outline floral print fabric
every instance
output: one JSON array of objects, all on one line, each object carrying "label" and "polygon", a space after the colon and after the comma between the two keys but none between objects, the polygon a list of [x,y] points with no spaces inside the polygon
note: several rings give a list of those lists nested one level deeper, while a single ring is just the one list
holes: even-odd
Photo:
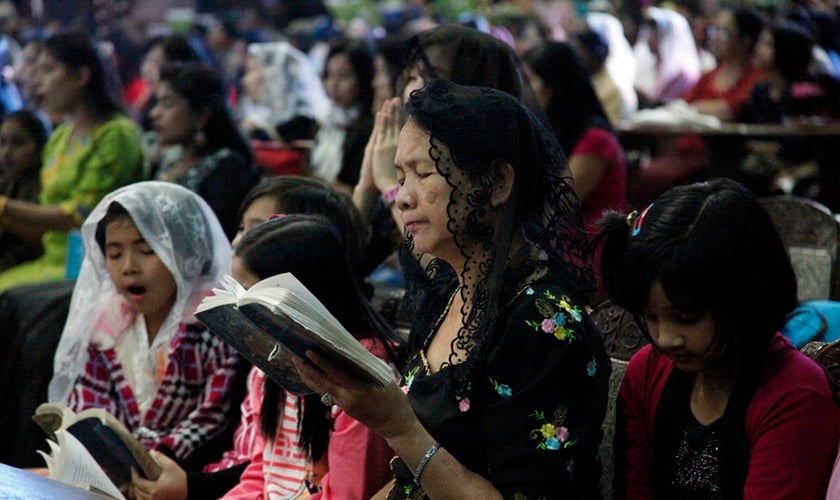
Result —
[{"label": "floral print fabric", "polygon": [[[497,340],[487,353],[486,362],[466,381],[462,365],[446,366],[432,375],[427,368],[422,350],[411,358],[404,372],[403,385],[420,420],[433,436],[466,467],[488,478],[506,497],[539,498],[556,496],[560,491],[575,498],[587,496],[596,491],[599,473],[596,456],[601,436],[600,428],[605,413],[610,365],[599,334],[592,325],[582,306],[569,297],[562,288],[546,279],[523,289],[502,312],[494,333]],[[391,493],[391,498],[423,498],[405,464],[394,464],[398,485]]]}]

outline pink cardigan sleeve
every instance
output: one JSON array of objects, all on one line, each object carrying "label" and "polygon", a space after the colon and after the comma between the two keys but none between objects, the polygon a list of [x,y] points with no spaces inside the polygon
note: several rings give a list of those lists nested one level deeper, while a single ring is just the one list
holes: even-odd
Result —
[{"label": "pink cardigan sleeve", "polygon": [[261,432],[256,432],[254,437],[252,450],[251,461],[241,475],[239,484],[222,497],[225,500],[260,500],[264,498],[265,478],[263,467],[263,457],[266,444]]},{"label": "pink cardigan sleeve", "polygon": [[388,446],[385,440],[339,409],[334,422],[334,430],[330,437],[328,448],[329,472],[325,474],[321,484],[321,491],[312,495],[311,500],[344,500],[367,499],[377,492],[393,477],[389,465],[394,453]]}]

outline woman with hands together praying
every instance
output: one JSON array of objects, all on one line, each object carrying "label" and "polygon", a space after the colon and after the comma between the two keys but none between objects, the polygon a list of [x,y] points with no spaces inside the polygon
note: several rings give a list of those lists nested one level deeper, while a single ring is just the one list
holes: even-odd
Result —
[{"label": "woman with hands together praying", "polygon": [[460,86],[447,81],[434,81],[409,97],[408,121],[399,134],[395,173],[399,187],[394,201],[406,230],[403,258],[417,258],[419,274],[408,276],[408,292],[413,315],[408,361],[400,383],[381,387],[358,380],[327,360],[310,353],[314,366],[296,363],[305,382],[385,439],[398,456],[391,463],[396,478],[387,498],[538,498],[563,494],[573,498],[596,497],[599,469],[596,456],[601,437],[600,427],[605,412],[610,365],[602,341],[584,310],[594,282],[580,206],[560,147],[549,130],[511,95],[489,88]]}]

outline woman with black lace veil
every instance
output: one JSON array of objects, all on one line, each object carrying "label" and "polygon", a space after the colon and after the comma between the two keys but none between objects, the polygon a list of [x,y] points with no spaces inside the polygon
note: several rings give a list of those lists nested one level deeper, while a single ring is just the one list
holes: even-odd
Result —
[{"label": "woman with black lace veil", "polygon": [[594,282],[581,209],[560,147],[551,132],[511,95],[497,90],[435,81],[411,95],[407,106],[409,118],[400,134],[396,162],[399,189],[396,199],[407,234],[402,260],[412,257],[422,264],[421,273],[409,276],[408,291],[414,309],[409,361],[400,382],[383,387],[365,383],[312,353],[313,366],[296,363],[307,384],[383,437],[398,455],[391,464],[396,478],[387,498],[499,498],[596,497],[599,469],[596,458],[606,404],[610,364],[601,339],[584,310]]},{"label": "woman with black lace veil", "polygon": [[462,25],[446,25],[415,35],[407,40],[403,49],[407,56],[396,83],[398,97],[386,100],[376,114],[372,132],[365,150],[359,178],[353,193],[354,200],[361,213],[373,224],[373,237],[367,252],[371,269],[395,248],[391,242],[395,224],[401,228],[399,212],[394,203],[397,183],[393,167],[403,102],[408,100],[411,93],[433,80],[444,79],[458,84],[491,87],[501,90],[517,98],[533,111],[542,115],[542,111],[530,86],[520,61],[510,46],[489,34]]}]

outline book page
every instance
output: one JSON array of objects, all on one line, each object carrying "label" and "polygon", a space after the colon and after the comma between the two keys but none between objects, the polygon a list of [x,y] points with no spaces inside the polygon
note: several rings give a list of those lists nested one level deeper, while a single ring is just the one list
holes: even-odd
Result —
[{"label": "book page", "polygon": [[66,428],[67,432],[71,434],[88,449],[91,455],[100,465],[103,470],[117,487],[122,488],[130,484],[131,480],[131,468],[135,469],[141,476],[150,479],[155,479],[159,476],[161,469],[148,452],[130,433],[119,421],[102,409],[90,409],[78,414],[76,422]]},{"label": "book page", "polygon": [[62,403],[43,403],[36,408],[35,413],[32,418],[42,429],[50,439],[54,439],[54,432],[71,424],[75,419],[75,413]]},{"label": "book page", "polygon": [[318,350],[357,375],[384,385],[394,380],[394,372],[388,364],[367,351],[302,283],[289,272],[263,279],[246,291],[232,278],[226,276],[222,283],[223,289],[213,289],[217,296],[205,298],[196,310],[195,316],[215,334],[223,338],[253,363],[265,371],[267,375],[288,390],[297,394],[312,392],[301,383],[285,347],[303,359],[307,349]]},{"label": "book page", "polygon": [[315,311],[318,318],[324,323],[345,331],[342,325],[317,298],[291,273],[283,273],[263,280],[252,287],[246,294],[247,296],[251,291],[258,292],[266,288],[276,287],[288,290],[298,298],[311,309]]},{"label": "book page", "polygon": [[[289,291],[284,291],[283,300],[273,301],[249,296],[241,300],[240,311],[259,327],[269,332],[276,339],[282,342],[299,356],[305,359],[305,350],[310,349],[316,350],[358,375],[384,385],[394,380],[393,371],[389,365],[369,352],[347,331],[339,323],[337,327],[332,327],[312,316],[317,316],[317,312]],[[295,324],[289,325],[289,318]]]},{"label": "book page", "polygon": [[195,315],[213,334],[217,335],[243,355],[246,359],[262,370],[270,378],[282,386],[286,390],[298,395],[304,395],[314,393],[300,379],[296,369],[292,363],[291,351],[276,338],[265,330],[257,326],[247,318],[232,304],[224,304],[201,311],[196,311]]},{"label": "book page", "polygon": [[135,469],[141,477],[154,480],[161,474],[161,468],[142,445],[121,422],[103,408],[89,408],[75,415],[64,403],[45,403],[38,406],[33,417],[34,421],[42,427],[50,439],[55,439],[54,432],[60,428],[74,435],[97,461],[114,484],[120,489],[131,482],[130,470]]},{"label": "book page", "polygon": [[71,434],[64,430],[59,430],[54,433],[58,442],[48,441],[51,451],[50,455],[51,459],[43,452],[39,451],[44,456],[51,478],[68,484],[86,487],[91,486],[112,497],[125,500],[125,498],[119,490],[109,479],[107,475],[85,447]]},{"label": "book page", "polygon": [[196,313],[204,311],[223,304],[233,304],[246,293],[246,290],[236,279],[229,275],[225,275],[222,280],[219,287],[214,287],[212,290],[213,294],[203,298],[203,299],[196,309]]}]

